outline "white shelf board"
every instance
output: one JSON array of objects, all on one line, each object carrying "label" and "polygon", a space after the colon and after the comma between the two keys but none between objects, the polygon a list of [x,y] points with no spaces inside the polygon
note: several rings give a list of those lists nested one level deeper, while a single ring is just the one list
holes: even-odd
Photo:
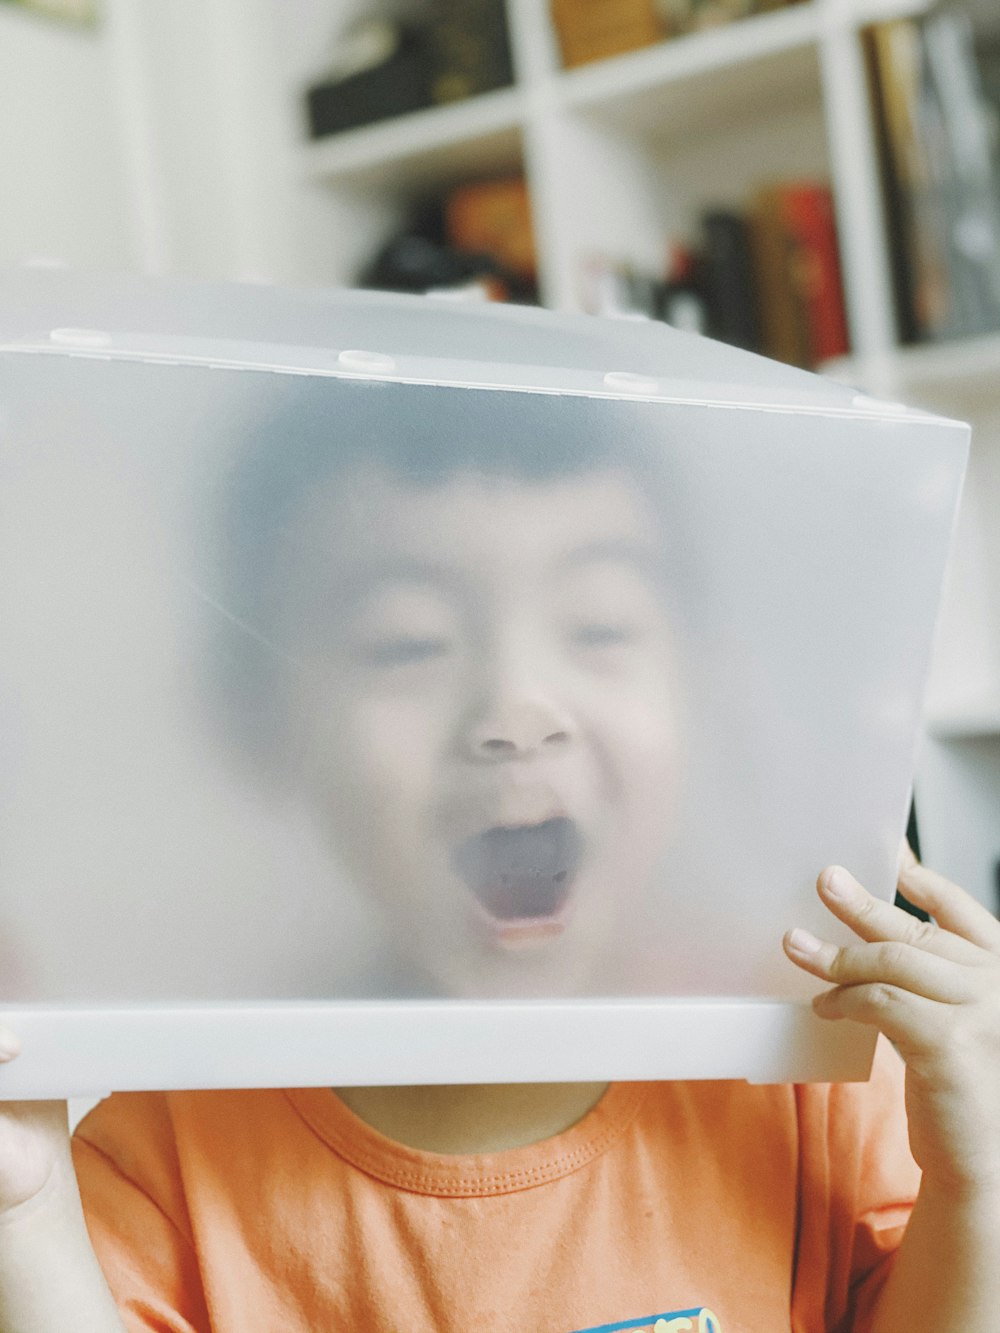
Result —
[{"label": "white shelf board", "polygon": [[902,347],[868,359],[846,357],[826,364],[821,373],[864,388],[870,392],[896,396],[917,395],[936,399],[990,401],[1000,403],[1000,331],[980,337]]},{"label": "white shelf board", "polygon": [[804,3],[728,25],[680,37],[617,57],[561,73],[554,80],[554,99],[563,106],[621,126],[626,132],[667,140],[717,126],[730,128],[734,115],[745,116],[749,110],[755,119],[785,105],[807,99],[819,101],[819,76],[815,49],[820,29],[820,14],[814,4]]},{"label": "white shelf board", "polygon": [[[933,8],[935,0],[834,0],[834,7],[839,17],[853,26],[863,26],[922,14]],[[986,0],[987,4],[994,0]]]},{"label": "white shelf board", "polygon": [[457,103],[422,110],[313,141],[302,150],[302,176],[308,181],[341,183],[355,188],[404,193],[415,188],[427,189],[465,178],[520,167],[521,158],[521,134],[525,113],[525,95],[517,88],[505,88]]}]

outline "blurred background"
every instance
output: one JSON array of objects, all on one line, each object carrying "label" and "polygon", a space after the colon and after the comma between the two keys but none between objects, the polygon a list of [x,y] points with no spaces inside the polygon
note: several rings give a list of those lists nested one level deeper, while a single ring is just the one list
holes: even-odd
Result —
[{"label": "blurred background", "polygon": [[848,381],[867,393],[908,401],[974,422],[973,454],[935,661],[916,793],[923,855],[996,908],[1000,844],[1000,7],[995,0],[959,0],[933,7],[916,0],[192,0],[0,0],[0,263],[84,266],[210,279],[454,291],[581,312],[658,319]]}]

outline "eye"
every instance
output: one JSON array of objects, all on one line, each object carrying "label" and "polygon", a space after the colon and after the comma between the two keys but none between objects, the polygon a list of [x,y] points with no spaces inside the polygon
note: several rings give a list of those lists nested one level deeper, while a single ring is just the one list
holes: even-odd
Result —
[{"label": "eye", "polygon": [[587,622],[574,627],[571,637],[575,645],[584,648],[597,648],[620,645],[631,642],[635,637],[635,631],[630,625],[607,622]]},{"label": "eye", "polygon": [[370,642],[362,647],[360,655],[365,664],[375,667],[388,668],[424,663],[445,656],[451,647],[449,641],[440,637],[401,637]]}]

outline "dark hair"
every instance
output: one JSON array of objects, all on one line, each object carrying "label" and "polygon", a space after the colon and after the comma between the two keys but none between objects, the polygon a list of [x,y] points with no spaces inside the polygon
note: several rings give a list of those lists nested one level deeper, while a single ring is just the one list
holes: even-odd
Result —
[{"label": "dark hair", "polygon": [[274,688],[282,653],[272,638],[281,591],[274,578],[280,555],[307,500],[316,489],[367,464],[381,464],[416,487],[439,484],[458,471],[471,468],[485,475],[541,482],[599,468],[626,467],[653,501],[666,484],[663,450],[664,417],[662,405],[561,394],[289,376],[247,437],[238,442],[227,472],[215,490],[215,578],[209,601],[221,612],[213,618],[211,657],[216,672],[213,709],[232,739],[253,740],[253,749],[271,749],[268,724],[274,725]]}]

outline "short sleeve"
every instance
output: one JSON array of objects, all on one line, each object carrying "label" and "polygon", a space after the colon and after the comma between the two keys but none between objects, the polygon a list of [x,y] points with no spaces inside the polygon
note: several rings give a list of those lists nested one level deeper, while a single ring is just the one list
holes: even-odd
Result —
[{"label": "short sleeve", "polygon": [[828,1333],[868,1333],[878,1298],[889,1274],[918,1191],[920,1173],[910,1153],[904,1101],[904,1065],[889,1043],[880,1036],[870,1081],[862,1084],[806,1085],[796,1089],[800,1130],[799,1169],[799,1232],[792,1308],[795,1333],[823,1329]]},{"label": "short sleeve", "polygon": [[169,1116],[163,1098],[148,1094],[117,1094],[101,1104],[80,1123],[73,1141],[73,1155],[91,1241],[129,1333],[209,1333],[210,1327],[195,1250],[191,1239],[171,1135]]}]

